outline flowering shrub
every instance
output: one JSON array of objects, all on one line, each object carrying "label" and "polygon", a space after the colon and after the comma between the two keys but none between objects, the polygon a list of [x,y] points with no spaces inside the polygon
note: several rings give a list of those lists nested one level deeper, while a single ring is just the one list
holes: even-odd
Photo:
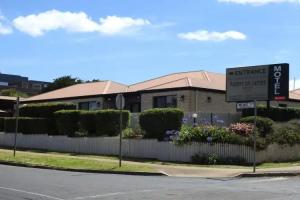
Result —
[{"label": "flowering shrub", "polygon": [[252,135],[253,129],[254,131],[254,126],[252,124],[242,123],[234,123],[236,124],[231,124],[229,128],[229,131],[239,135],[241,136],[248,137],[251,133]]}]

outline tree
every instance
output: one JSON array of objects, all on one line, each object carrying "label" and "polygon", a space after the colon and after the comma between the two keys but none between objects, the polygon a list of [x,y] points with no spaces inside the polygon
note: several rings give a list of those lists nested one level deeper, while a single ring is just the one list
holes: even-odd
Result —
[{"label": "tree", "polygon": [[84,82],[82,80],[78,78],[74,78],[69,75],[68,76],[64,76],[54,79],[54,81],[52,83],[48,84],[48,86],[41,91],[43,92],[47,92],[62,88],[77,84]]},{"label": "tree", "polygon": [[5,89],[0,91],[0,95],[4,96],[8,96],[17,97],[17,96],[26,98],[27,97],[29,96],[25,93],[19,91],[15,89]]}]

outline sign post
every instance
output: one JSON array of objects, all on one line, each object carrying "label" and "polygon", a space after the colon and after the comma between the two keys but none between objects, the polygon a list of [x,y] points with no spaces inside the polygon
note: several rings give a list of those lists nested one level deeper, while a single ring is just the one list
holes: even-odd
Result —
[{"label": "sign post", "polygon": [[19,95],[16,100],[15,116],[15,120],[16,120],[15,124],[15,128],[14,143],[14,150],[13,154],[15,158],[16,155],[17,141],[18,125],[19,109]]},{"label": "sign post", "polygon": [[123,117],[122,115],[124,107],[125,107],[125,100],[123,94],[118,94],[116,98],[116,106],[120,111],[120,124],[119,129],[120,127],[119,133],[120,131],[119,142],[119,167],[123,166],[122,165],[122,131]]},{"label": "sign post", "polygon": [[257,101],[264,101],[268,102],[273,101],[284,101],[289,99],[289,64],[285,63],[277,64],[254,66],[246,67],[230,68],[226,69],[226,102],[237,102],[237,110],[248,109],[254,109],[254,114],[253,153],[253,172],[256,173],[256,156],[257,122]]}]

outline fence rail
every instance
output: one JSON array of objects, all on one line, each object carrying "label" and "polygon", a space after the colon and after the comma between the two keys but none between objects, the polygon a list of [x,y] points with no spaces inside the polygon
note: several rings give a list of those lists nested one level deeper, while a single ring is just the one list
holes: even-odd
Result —
[{"label": "fence rail", "polygon": [[[192,162],[191,157],[196,154],[215,154],[220,157],[239,157],[243,158],[250,163],[253,159],[253,153],[252,148],[246,146],[238,145],[216,143],[212,145],[207,143],[194,143],[187,145],[178,146],[171,142],[163,142],[152,139],[123,139],[123,155],[126,157],[151,159],[155,159],[163,161]],[[49,136],[45,134],[37,135],[28,135],[18,134],[17,146],[20,148],[37,149],[51,151],[77,153],[107,155],[118,155],[119,149],[119,139],[116,137],[104,137],[82,138],[70,138],[66,136]],[[5,133],[0,133],[0,146],[5,147],[12,147],[14,142],[14,134]]]}]

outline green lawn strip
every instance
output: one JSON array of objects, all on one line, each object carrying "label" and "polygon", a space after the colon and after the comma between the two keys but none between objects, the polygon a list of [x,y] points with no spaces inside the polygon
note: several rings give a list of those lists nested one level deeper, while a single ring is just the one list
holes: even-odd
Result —
[{"label": "green lawn strip", "polygon": [[293,167],[300,166],[300,161],[296,161],[292,162],[288,162],[274,163],[264,163],[259,165],[258,168],[264,169],[271,168],[278,168]]},{"label": "green lawn strip", "polygon": [[18,151],[16,157],[14,158],[11,151],[7,150],[0,150],[0,161],[11,162],[11,163],[31,165],[32,166],[39,166],[59,168],[68,169],[94,170],[113,171],[136,172],[156,172],[154,168],[150,166],[124,163],[120,169],[118,166],[118,160],[114,161],[110,160],[107,161],[103,159],[99,160],[94,159],[82,158],[74,156],[60,156],[50,155],[42,153],[38,153],[26,152]]}]

